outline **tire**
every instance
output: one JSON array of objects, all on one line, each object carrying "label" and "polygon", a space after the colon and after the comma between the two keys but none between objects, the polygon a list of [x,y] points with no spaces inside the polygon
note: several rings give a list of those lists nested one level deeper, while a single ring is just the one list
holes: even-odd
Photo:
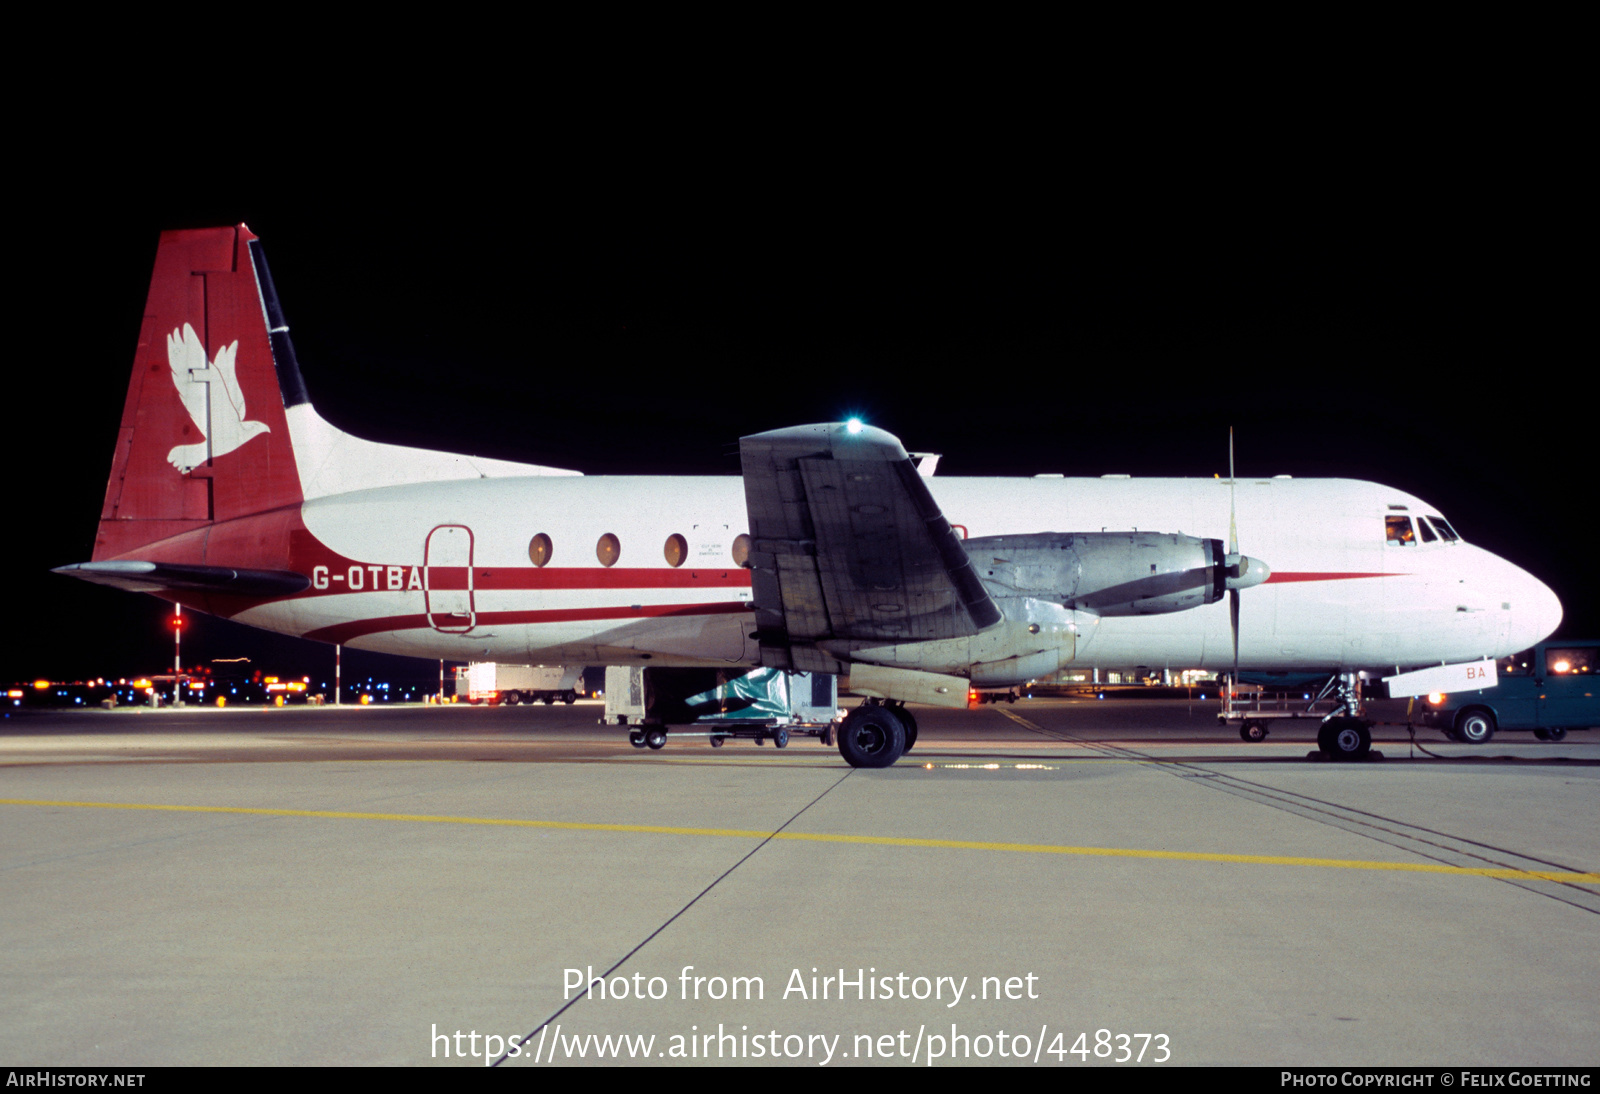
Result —
[{"label": "tire", "polygon": [[646,745],[646,741],[645,734],[641,731],[635,730],[630,732],[629,737],[629,742],[633,747],[643,749]]},{"label": "tire", "polygon": [[511,691],[504,694],[502,701],[503,705],[512,706],[518,705],[520,701],[520,696],[518,692]]},{"label": "tire", "polygon": [[905,742],[903,753],[911,751],[915,744],[918,736],[918,725],[913,715],[902,706],[887,707],[900,721],[904,732]]},{"label": "tire", "polygon": [[1371,744],[1370,728],[1364,721],[1354,718],[1336,718],[1324,723],[1318,733],[1319,748],[1328,758],[1336,760],[1360,760],[1370,752]]},{"label": "tire", "polygon": [[1548,740],[1554,743],[1564,740],[1568,732],[1565,727],[1551,727],[1547,730]]},{"label": "tire", "polygon": [[656,728],[648,731],[645,735],[645,743],[653,750],[658,750],[664,747],[667,739],[667,730]]},{"label": "tire", "polygon": [[1241,725],[1240,732],[1241,739],[1250,742],[1258,742],[1264,740],[1268,733],[1267,727],[1256,721],[1246,721]]},{"label": "tire", "polygon": [[1487,743],[1493,736],[1497,727],[1494,715],[1487,710],[1480,708],[1471,708],[1459,714],[1455,726],[1457,739],[1465,743],[1474,744]]},{"label": "tire", "polygon": [[710,737],[710,745],[714,748],[719,748],[723,746],[724,741],[723,737],[715,736]]},{"label": "tire", "polygon": [[778,728],[773,735],[773,741],[776,747],[780,749],[786,748],[789,740],[789,734],[785,728]]},{"label": "tire", "polygon": [[1535,738],[1541,741],[1548,741],[1551,739],[1549,729],[1542,727],[1533,729],[1533,734]]},{"label": "tire", "polygon": [[905,750],[904,727],[899,717],[882,705],[861,705],[847,715],[838,732],[838,743],[841,754],[853,768],[886,768],[898,760]]}]

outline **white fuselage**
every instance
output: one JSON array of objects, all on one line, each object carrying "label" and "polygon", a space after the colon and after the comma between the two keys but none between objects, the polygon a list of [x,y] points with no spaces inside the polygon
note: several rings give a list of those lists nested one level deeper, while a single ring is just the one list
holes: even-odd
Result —
[{"label": "white fuselage", "polygon": [[[721,665],[758,663],[747,572],[733,561],[734,539],[748,530],[743,483],[738,477],[505,477],[384,487],[318,497],[301,505],[306,530],[341,559],[318,570],[313,595],[251,607],[234,617],[254,626],[396,654],[457,660],[583,664]],[[1384,518],[1438,513],[1415,496],[1370,482],[1279,479],[1238,481],[1234,494],[1238,549],[1272,568],[1268,583],[1240,593],[1240,664],[1258,670],[1394,668],[1502,656],[1527,647],[1555,630],[1561,607],[1550,589],[1514,565],[1461,541],[1389,543]],[[1230,483],[1216,479],[934,478],[927,484],[945,516],[965,538],[1040,532],[1148,531],[1229,540]],[[1075,662],[1082,665],[1225,669],[1234,659],[1227,603],[1167,614],[1087,620],[1076,640]],[[541,534],[551,542],[546,566],[534,566],[529,541]],[[602,565],[596,545],[609,534],[620,547],[612,566]],[[688,555],[677,568],[668,563],[666,543],[683,536]],[[443,577],[451,567],[469,580],[448,582]]]}]

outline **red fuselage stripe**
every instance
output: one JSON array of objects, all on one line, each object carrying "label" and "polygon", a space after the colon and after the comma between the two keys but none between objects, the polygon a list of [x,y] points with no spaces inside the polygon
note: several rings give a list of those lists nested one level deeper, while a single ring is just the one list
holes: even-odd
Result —
[{"label": "red fuselage stripe", "polygon": [[[656,605],[629,607],[477,612],[473,619],[475,627],[507,625],[746,613],[753,609],[743,602],[684,605]],[[353,621],[326,626],[307,633],[303,637],[323,642],[343,643],[365,635],[383,632],[433,628],[427,614],[404,615]],[[458,633],[445,625],[443,633]]]},{"label": "red fuselage stripe", "polygon": [[478,589],[608,589],[633,588],[750,587],[750,571],[742,568],[682,569],[639,568],[619,569],[569,568],[561,569],[542,569],[530,568],[482,569],[475,567],[474,582]]},{"label": "red fuselage stripe", "polygon": [[[507,625],[742,613],[753,610],[747,602],[697,604],[507,611],[478,611],[474,617],[475,627]],[[305,634],[306,638],[325,642],[342,643],[372,633],[419,629],[438,629],[454,634],[450,627],[434,628],[427,614],[419,613],[351,621],[322,627]],[[511,582],[529,573],[525,570],[506,571],[508,581],[504,584],[481,584],[477,588],[613,588],[646,587],[638,578],[639,571],[616,573],[612,571],[566,571],[560,580],[534,586]],[[1289,583],[1370,578],[1402,575],[1366,572],[1274,572],[1266,583]],[[602,579],[591,585],[580,585],[572,581],[572,574],[595,574]],[[740,576],[748,583],[748,571],[737,571]],[[621,581],[605,581],[613,575]]]},{"label": "red fuselage stripe", "polygon": [[[498,567],[472,567],[470,585],[477,590],[511,590],[540,591],[646,589],[697,589],[750,588],[750,571],[738,568],[694,569],[633,568],[629,569]],[[367,563],[340,563],[300,567],[312,578],[312,587],[299,596],[310,597],[368,591],[435,590],[463,590],[469,586],[468,568],[460,566],[426,566]]]},{"label": "red fuselage stripe", "polygon": [[1398,576],[1405,575],[1367,572],[1281,572],[1273,571],[1264,583],[1285,583],[1319,581]]}]

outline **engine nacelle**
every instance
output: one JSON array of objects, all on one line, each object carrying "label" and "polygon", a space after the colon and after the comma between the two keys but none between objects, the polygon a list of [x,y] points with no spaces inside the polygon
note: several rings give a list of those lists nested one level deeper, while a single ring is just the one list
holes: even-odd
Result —
[{"label": "engine nacelle", "polygon": [[963,542],[979,578],[994,598],[1030,597],[1106,617],[1172,613],[1214,603],[1229,589],[1249,587],[1264,581],[1271,571],[1259,561],[1226,553],[1222,541],[1169,533],[1119,532],[1111,533],[1046,533],[985,537]]},{"label": "engine nacelle", "polygon": [[[1048,600],[1013,597],[997,601],[1004,615],[1003,621],[977,634],[960,638],[930,640],[865,648],[850,648],[827,641],[818,644],[843,659],[902,670],[966,677],[981,686],[1011,686],[1058,671],[1076,658],[1082,626],[1092,630],[1093,617],[1069,611]],[[887,694],[883,697],[911,699],[909,695]]]},{"label": "engine nacelle", "polygon": [[1002,612],[1002,621],[970,636],[863,647],[852,641],[827,639],[817,646],[852,665],[851,687],[884,698],[957,705],[960,700],[949,681],[966,678],[978,686],[1007,687],[1053,673],[1075,660],[1092,637],[1099,617],[1171,613],[1217,602],[1230,589],[1250,587],[1267,579],[1270,569],[1256,560],[1226,553],[1222,541],[1174,534],[1130,532],[1124,533],[1045,533],[972,539],[962,543],[982,583]]}]

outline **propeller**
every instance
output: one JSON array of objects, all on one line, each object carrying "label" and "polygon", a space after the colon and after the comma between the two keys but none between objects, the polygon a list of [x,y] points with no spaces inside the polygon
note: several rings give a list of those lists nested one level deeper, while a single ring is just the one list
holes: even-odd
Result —
[{"label": "propeller", "polygon": [[1229,426],[1230,520],[1228,547],[1224,562],[1224,586],[1229,592],[1229,609],[1233,651],[1232,674],[1230,678],[1230,697],[1236,692],[1239,668],[1240,590],[1265,582],[1270,575],[1270,568],[1258,560],[1248,558],[1240,554],[1237,535],[1233,427]]}]

